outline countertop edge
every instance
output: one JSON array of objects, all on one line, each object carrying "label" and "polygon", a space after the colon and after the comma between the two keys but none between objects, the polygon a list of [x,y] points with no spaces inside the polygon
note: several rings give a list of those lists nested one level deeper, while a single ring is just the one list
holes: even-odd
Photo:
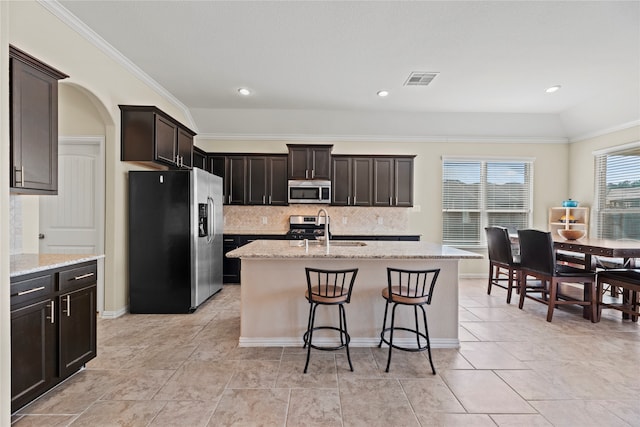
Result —
[{"label": "countertop edge", "polygon": [[10,278],[52,269],[73,265],[105,258],[103,254],[18,254],[10,256]]}]

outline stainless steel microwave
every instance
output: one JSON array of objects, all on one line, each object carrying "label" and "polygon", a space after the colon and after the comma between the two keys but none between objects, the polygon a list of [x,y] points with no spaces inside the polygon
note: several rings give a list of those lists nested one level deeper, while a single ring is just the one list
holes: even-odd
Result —
[{"label": "stainless steel microwave", "polygon": [[288,203],[306,203],[327,204],[331,202],[331,181],[325,180],[288,180]]}]

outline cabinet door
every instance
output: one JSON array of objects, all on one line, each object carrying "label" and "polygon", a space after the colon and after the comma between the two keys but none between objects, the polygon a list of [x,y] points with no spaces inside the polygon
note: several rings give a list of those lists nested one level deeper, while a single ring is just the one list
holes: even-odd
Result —
[{"label": "cabinet door", "polygon": [[229,156],[227,159],[227,168],[225,176],[228,178],[228,204],[237,204],[241,205],[245,203],[245,194],[246,190],[245,179],[245,156]]},{"label": "cabinet door", "polygon": [[259,156],[247,156],[247,196],[246,200],[248,205],[262,205],[267,204],[267,157]]},{"label": "cabinet door", "polygon": [[394,167],[395,171],[394,180],[394,206],[403,207],[413,207],[413,158],[396,158]]},{"label": "cabinet door", "polygon": [[177,155],[180,156],[180,160],[179,165],[185,168],[191,168],[193,165],[193,161],[192,157],[193,153],[193,136],[188,132],[183,129],[179,128],[177,130]]},{"label": "cabinet door", "polygon": [[173,165],[176,163],[177,131],[177,127],[175,124],[161,116],[156,114],[155,116],[156,148],[156,160],[160,160]]},{"label": "cabinet door", "polygon": [[11,59],[11,89],[10,93],[11,117],[11,178],[10,185],[18,193],[25,189],[35,190],[41,194],[57,194],[58,130],[57,104],[58,100],[57,80],[38,70],[16,59]]},{"label": "cabinet door", "polygon": [[310,174],[308,166],[308,152],[307,147],[299,147],[289,146],[289,151],[288,160],[289,165],[288,172],[289,179],[310,179]]},{"label": "cabinet door", "polygon": [[56,375],[56,330],[55,326],[56,318],[56,308],[53,300],[45,300],[19,309],[13,310],[10,315],[11,321],[11,410],[13,411],[24,405],[47,389]]},{"label": "cabinet door", "polygon": [[194,146],[194,149],[192,155],[192,167],[196,167],[210,172],[208,168],[207,155],[202,152],[198,150],[197,151]]},{"label": "cabinet door", "polygon": [[[223,283],[240,283],[240,259],[234,258],[228,258],[224,256],[223,263]],[[237,237],[227,236],[223,236],[223,249],[224,255],[231,251],[238,248],[240,245]]]},{"label": "cabinet door", "polygon": [[328,147],[314,147],[310,149],[310,153],[309,157],[311,162],[310,166],[312,179],[324,179],[328,180],[331,179],[331,149]]},{"label": "cabinet door", "polygon": [[391,206],[393,201],[394,194],[393,193],[394,163],[392,158],[373,158],[373,177],[374,181],[373,190],[373,206]]},{"label": "cabinet door", "polygon": [[287,158],[283,156],[281,157],[269,157],[268,178],[269,182],[268,195],[268,203],[272,205],[288,205],[287,174]]},{"label": "cabinet door", "polygon": [[373,168],[373,162],[371,158],[352,158],[352,197],[351,204],[358,206],[372,206]]},{"label": "cabinet door", "polygon": [[87,362],[96,356],[96,285],[65,294],[58,297],[60,313],[59,326],[59,375],[63,378],[75,372]]},{"label": "cabinet door", "polygon": [[352,184],[352,159],[345,157],[334,157],[332,161],[333,162],[332,177],[332,205],[345,206],[352,204],[352,196],[351,192]]}]

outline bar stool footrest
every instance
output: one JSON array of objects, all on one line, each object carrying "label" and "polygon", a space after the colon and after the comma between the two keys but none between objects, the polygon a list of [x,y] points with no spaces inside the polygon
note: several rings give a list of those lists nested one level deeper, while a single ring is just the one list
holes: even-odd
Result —
[{"label": "bar stool footrest", "polygon": [[[383,330],[380,335],[381,341],[390,346],[397,349],[405,351],[414,352],[419,352],[428,350],[430,347],[428,343],[428,338],[426,334],[422,332],[412,329],[403,327],[390,327]],[[416,334],[425,340],[425,344],[418,347],[407,347],[395,344],[391,344],[389,340],[385,336],[385,334],[390,334],[392,329],[395,331],[401,330],[402,331],[410,332],[415,335]]]},{"label": "bar stool footrest", "polygon": [[331,326],[317,326],[312,329],[314,333],[319,330],[332,330],[336,331],[340,333],[341,337],[344,337],[344,343],[337,346],[321,346],[314,344],[308,342],[309,331],[306,331],[303,336],[303,340],[305,344],[305,346],[309,346],[314,349],[326,351],[332,351],[339,350],[345,348],[349,344],[350,340],[350,335],[345,331],[337,327]]}]

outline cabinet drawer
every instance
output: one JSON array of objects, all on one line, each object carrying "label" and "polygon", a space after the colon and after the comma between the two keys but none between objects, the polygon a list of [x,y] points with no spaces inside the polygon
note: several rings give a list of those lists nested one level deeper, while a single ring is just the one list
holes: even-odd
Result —
[{"label": "cabinet drawer", "polygon": [[90,284],[96,283],[97,277],[97,263],[92,263],[81,266],[60,271],[58,277],[58,290],[61,291],[78,288],[78,287]]},{"label": "cabinet drawer", "polygon": [[10,304],[13,306],[27,301],[45,298],[53,291],[53,277],[50,273],[45,275],[39,276],[11,283],[10,288]]}]

